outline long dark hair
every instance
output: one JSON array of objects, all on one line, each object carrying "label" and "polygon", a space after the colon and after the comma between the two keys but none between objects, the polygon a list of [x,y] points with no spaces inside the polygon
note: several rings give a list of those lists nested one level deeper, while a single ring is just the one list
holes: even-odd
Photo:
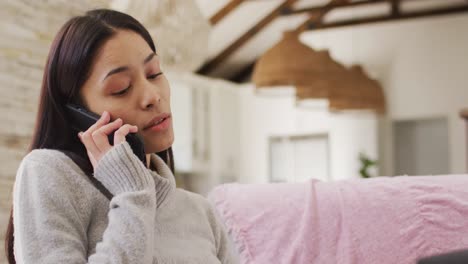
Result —
[{"label": "long dark hair", "polygon": [[[85,148],[76,136],[76,131],[72,129],[65,116],[65,104],[70,103],[80,103],[79,90],[89,77],[93,60],[104,43],[114,35],[117,29],[132,30],[141,36],[148,44],[152,50],[156,52],[155,45],[148,31],[135,18],[123,13],[106,9],[89,10],[85,15],[72,18],[62,26],[52,43],[45,67],[42,84],[35,128],[29,150],[44,148],[60,150],[73,160],[88,176],[92,177],[93,168],[90,162]],[[9,263],[16,263],[14,256],[13,206],[10,213],[10,218],[6,234],[5,249]],[[156,154],[163,159],[174,173],[174,165],[172,147]]]}]

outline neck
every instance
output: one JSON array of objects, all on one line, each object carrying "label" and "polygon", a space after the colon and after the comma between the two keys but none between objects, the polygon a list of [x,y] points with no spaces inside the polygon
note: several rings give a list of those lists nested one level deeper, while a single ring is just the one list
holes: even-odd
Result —
[{"label": "neck", "polygon": [[146,154],[146,164],[147,168],[150,168],[150,155],[152,154]]}]

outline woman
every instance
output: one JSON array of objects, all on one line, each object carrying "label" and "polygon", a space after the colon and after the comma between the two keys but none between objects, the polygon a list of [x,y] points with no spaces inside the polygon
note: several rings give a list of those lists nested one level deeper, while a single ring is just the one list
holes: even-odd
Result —
[{"label": "woman", "polygon": [[[10,263],[61,263],[235,263],[237,259],[225,231],[214,210],[202,196],[175,188],[171,145],[174,139],[172,125],[169,84],[162,71],[153,41],[145,28],[133,18],[120,12],[102,9],[87,12],[85,16],[74,17],[63,26],[53,41],[45,69],[36,126],[30,152],[23,160],[18,170],[13,195],[13,207],[7,234],[7,255]],[[69,103],[78,104],[102,116],[89,130],[78,132],[72,129],[65,107]],[[130,133],[137,133],[142,138],[146,154],[146,163],[140,162],[124,138]],[[115,130],[114,142],[109,142],[108,135]]]}]

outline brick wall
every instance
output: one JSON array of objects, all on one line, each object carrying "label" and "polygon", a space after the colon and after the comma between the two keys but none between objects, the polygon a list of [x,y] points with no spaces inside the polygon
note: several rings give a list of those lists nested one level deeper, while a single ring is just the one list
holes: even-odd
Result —
[{"label": "brick wall", "polygon": [[11,205],[12,189],[18,165],[26,153],[33,130],[44,65],[51,41],[61,25],[71,16],[82,13],[87,9],[97,6],[103,6],[104,1],[93,1],[89,0],[71,1],[56,0],[48,1],[18,0],[1,0],[0,5],[0,122],[0,163],[2,167],[0,171],[0,236],[1,242],[0,263],[6,263],[3,243]]}]

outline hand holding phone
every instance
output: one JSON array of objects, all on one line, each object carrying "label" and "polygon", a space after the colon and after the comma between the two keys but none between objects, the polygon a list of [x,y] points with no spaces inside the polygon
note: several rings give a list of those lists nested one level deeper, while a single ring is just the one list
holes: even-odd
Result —
[{"label": "hand holding phone", "polygon": [[110,116],[108,112],[104,112],[100,118],[98,115],[87,110],[80,106],[76,105],[68,104],[67,109],[68,115],[71,119],[72,125],[77,131],[81,131],[79,137],[86,148],[91,162],[94,168],[105,153],[111,149],[112,145],[122,143],[123,141],[127,141],[131,147],[135,155],[145,164],[146,158],[142,141],[136,133],[138,129],[136,126],[132,126],[128,124],[123,125],[123,121],[119,118],[111,122],[110,121]]}]

